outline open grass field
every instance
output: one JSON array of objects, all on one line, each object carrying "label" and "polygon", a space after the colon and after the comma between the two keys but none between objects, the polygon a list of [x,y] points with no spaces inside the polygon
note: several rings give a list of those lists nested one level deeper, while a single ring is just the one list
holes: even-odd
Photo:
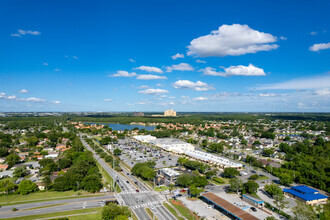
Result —
[{"label": "open grass field", "polygon": [[38,192],[37,192],[25,195],[18,194],[14,194],[6,196],[7,195],[1,195],[0,198],[0,206],[19,204],[26,203],[45,201],[56,200],[66,199],[70,199],[76,197],[86,197],[101,196],[105,194],[93,194],[83,191],[67,191],[63,192],[51,191],[40,191]]},{"label": "open grass field", "polygon": [[176,218],[180,220],[184,220],[184,218],[180,217],[175,209],[171,206],[165,202],[163,204]]},{"label": "open grass field", "polygon": [[171,199],[170,201],[171,203],[181,214],[183,216],[190,220],[200,220],[200,218],[199,218],[195,215],[186,207],[183,205],[181,201]]},{"label": "open grass field", "polygon": [[159,187],[155,187],[155,191],[164,191],[169,189],[169,187],[165,186],[157,186]]}]

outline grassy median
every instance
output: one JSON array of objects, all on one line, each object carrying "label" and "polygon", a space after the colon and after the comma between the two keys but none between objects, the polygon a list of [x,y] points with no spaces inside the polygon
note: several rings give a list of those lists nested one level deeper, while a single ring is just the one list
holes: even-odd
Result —
[{"label": "grassy median", "polygon": [[69,191],[60,192],[54,191],[42,191],[31,193],[26,195],[16,194],[12,194],[7,196],[5,195],[1,195],[0,198],[0,206],[12,205],[36,202],[49,201],[55,200],[70,199],[78,197],[80,198],[83,197],[87,197],[102,196],[105,194],[92,194],[85,191],[74,191]]},{"label": "grassy median", "polygon": [[[30,220],[46,218],[53,218],[66,217],[70,219],[70,220],[73,219],[77,220],[78,219],[94,219],[96,220],[101,219],[101,215],[102,207],[98,207],[94,208],[91,208],[83,209],[68,211],[57,212],[44,214],[32,215],[20,217],[8,218],[8,220],[10,219],[21,220]],[[76,215],[74,216],[69,216],[71,215]]]}]

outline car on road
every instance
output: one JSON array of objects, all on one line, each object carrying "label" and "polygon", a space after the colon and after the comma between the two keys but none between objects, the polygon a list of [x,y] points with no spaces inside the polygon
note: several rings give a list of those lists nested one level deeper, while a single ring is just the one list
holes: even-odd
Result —
[{"label": "car on road", "polygon": [[257,209],[254,207],[249,208],[254,212],[257,212]]},{"label": "car on road", "polygon": [[126,183],[129,183],[129,181],[126,181]]},{"label": "car on road", "polygon": [[136,188],[136,192],[139,192],[138,188],[137,190]]}]

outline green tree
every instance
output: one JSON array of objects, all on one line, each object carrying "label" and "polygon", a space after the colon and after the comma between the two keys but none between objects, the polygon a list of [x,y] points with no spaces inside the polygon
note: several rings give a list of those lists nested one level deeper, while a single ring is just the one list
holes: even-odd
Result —
[{"label": "green tree", "polygon": [[189,189],[190,191],[190,195],[193,197],[197,197],[202,191],[203,193],[203,189],[199,188],[195,186],[191,186]]},{"label": "green tree", "polygon": [[37,145],[39,141],[40,140],[36,137],[35,136],[27,138],[26,139],[27,143],[28,141],[28,146],[32,147]]},{"label": "green tree", "polygon": [[229,168],[225,168],[223,174],[222,173],[223,177],[228,178],[234,178],[234,177],[239,175],[239,171],[237,169],[230,167]]},{"label": "green tree", "polygon": [[117,220],[119,216],[123,216],[130,217],[131,215],[131,213],[128,207],[126,206],[120,206],[116,204],[113,203],[109,203],[109,205],[104,206],[102,210],[102,219],[105,220],[112,220],[117,218]]},{"label": "green tree", "polygon": [[9,155],[8,149],[4,147],[0,147],[0,157],[5,157]]},{"label": "green tree", "polygon": [[274,150],[272,149],[263,149],[262,154],[262,155],[266,157],[270,157],[274,152]]},{"label": "green tree", "polygon": [[6,159],[6,163],[11,167],[20,161],[22,159],[16,154],[11,154],[7,156]]},{"label": "green tree", "polygon": [[297,204],[294,208],[293,206],[293,211],[295,215],[297,220],[312,220],[316,219],[316,217],[311,208],[311,207],[299,201],[297,201]]},{"label": "green tree", "polygon": [[284,193],[283,192],[281,188],[275,184],[268,184],[270,185],[265,185],[264,189],[265,189],[266,192],[272,196],[272,197],[276,195],[280,195]]},{"label": "green tree", "polygon": [[210,179],[211,178],[216,175],[217,171],[215,170],[210,170],[206,172],[205,173],[206,178]]},{"label": "green tree", "polygon": [[293,176],[288,173],[283,173],[279,175],[279,178],[282,185],[290,186],[291,183],[292,185],[293,181]]},{"label": "green tree", "polygon": [[256,180],[260,177],[259,176],[258,174],[253,174],[255,175],[252,175],[248,178],[251,180]]},{"label": "green tree", "polygon": [[244,192],[251,194],[255,194],[257,191],[259,187],[259,184],[254,181],[250,180],[249,181],[243,184],[243,192],[246,193]]},{"label": "green tree", "polygon": [[10,180],[9,179],[5,179],[1,181],[0,182],[0,192],[4,192],[8,194],[9,193],[15,189],[16,189],[17,185]]},{"label": "green tree", "polygon": [[243,183],[241,179],[236,178],[232,178],[230,181],[230,190],[237,193],[238,195],[238,193],[242,188]]},{"label": "green tree", "polygon": [[23,195],[25,195],[38,190],[38,189],[37,185],[30,180],[22,180],[18,186],[18,192]]},{"label": "green tree", "polygon": [[25,166],[21,166],[23,167],[17,167],[14,171],[13,173],[14,177],[18,178],[23,177],[27,175],[28,175],[28,171]]},{"label": "green tree", "polygon": [[176,184],[183,187],[187,187],[187,186],[191,185],[192,181],[193,183],[193,179],[192,175],[188,174],[182,174],[178,176],[176,182]]},{"label": "green tree", "polygon": [[93,174],[85,177],[84,178],[81,183],[81,188],[82,188],[86,191],[94,193],[100,190],[102,186],[101,180],[98,174]]},{"label": "green tree", "polygon": [[116,148],[116,150],[115,148],[113,152],[114,154],[115,155],[120,155],[122,151],[120,149]]},{"label": "green tree", "polygon": [[277,194],[279,195],[275,195],[273,196],[274,200],[274,204],[280,209],[278,210],[283,210],[289,202],[288,203],[285,199],[285,196],[282,194]]},{"label": "green tree", "polygon": [[51,188],[52,186],[52,182],[50,176],[45,176],[42,181],[45,185],[45,189],[47,190]]}]

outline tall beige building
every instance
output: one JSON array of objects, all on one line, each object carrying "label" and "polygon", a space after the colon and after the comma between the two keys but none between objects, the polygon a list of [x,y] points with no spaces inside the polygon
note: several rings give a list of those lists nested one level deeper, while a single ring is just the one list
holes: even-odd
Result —
[{"label": "tall beige building", "polygon": [[176,117],[176,111],[173,111],[173,109],[169,110],[164,111],[164,116],[167,117]]}]

